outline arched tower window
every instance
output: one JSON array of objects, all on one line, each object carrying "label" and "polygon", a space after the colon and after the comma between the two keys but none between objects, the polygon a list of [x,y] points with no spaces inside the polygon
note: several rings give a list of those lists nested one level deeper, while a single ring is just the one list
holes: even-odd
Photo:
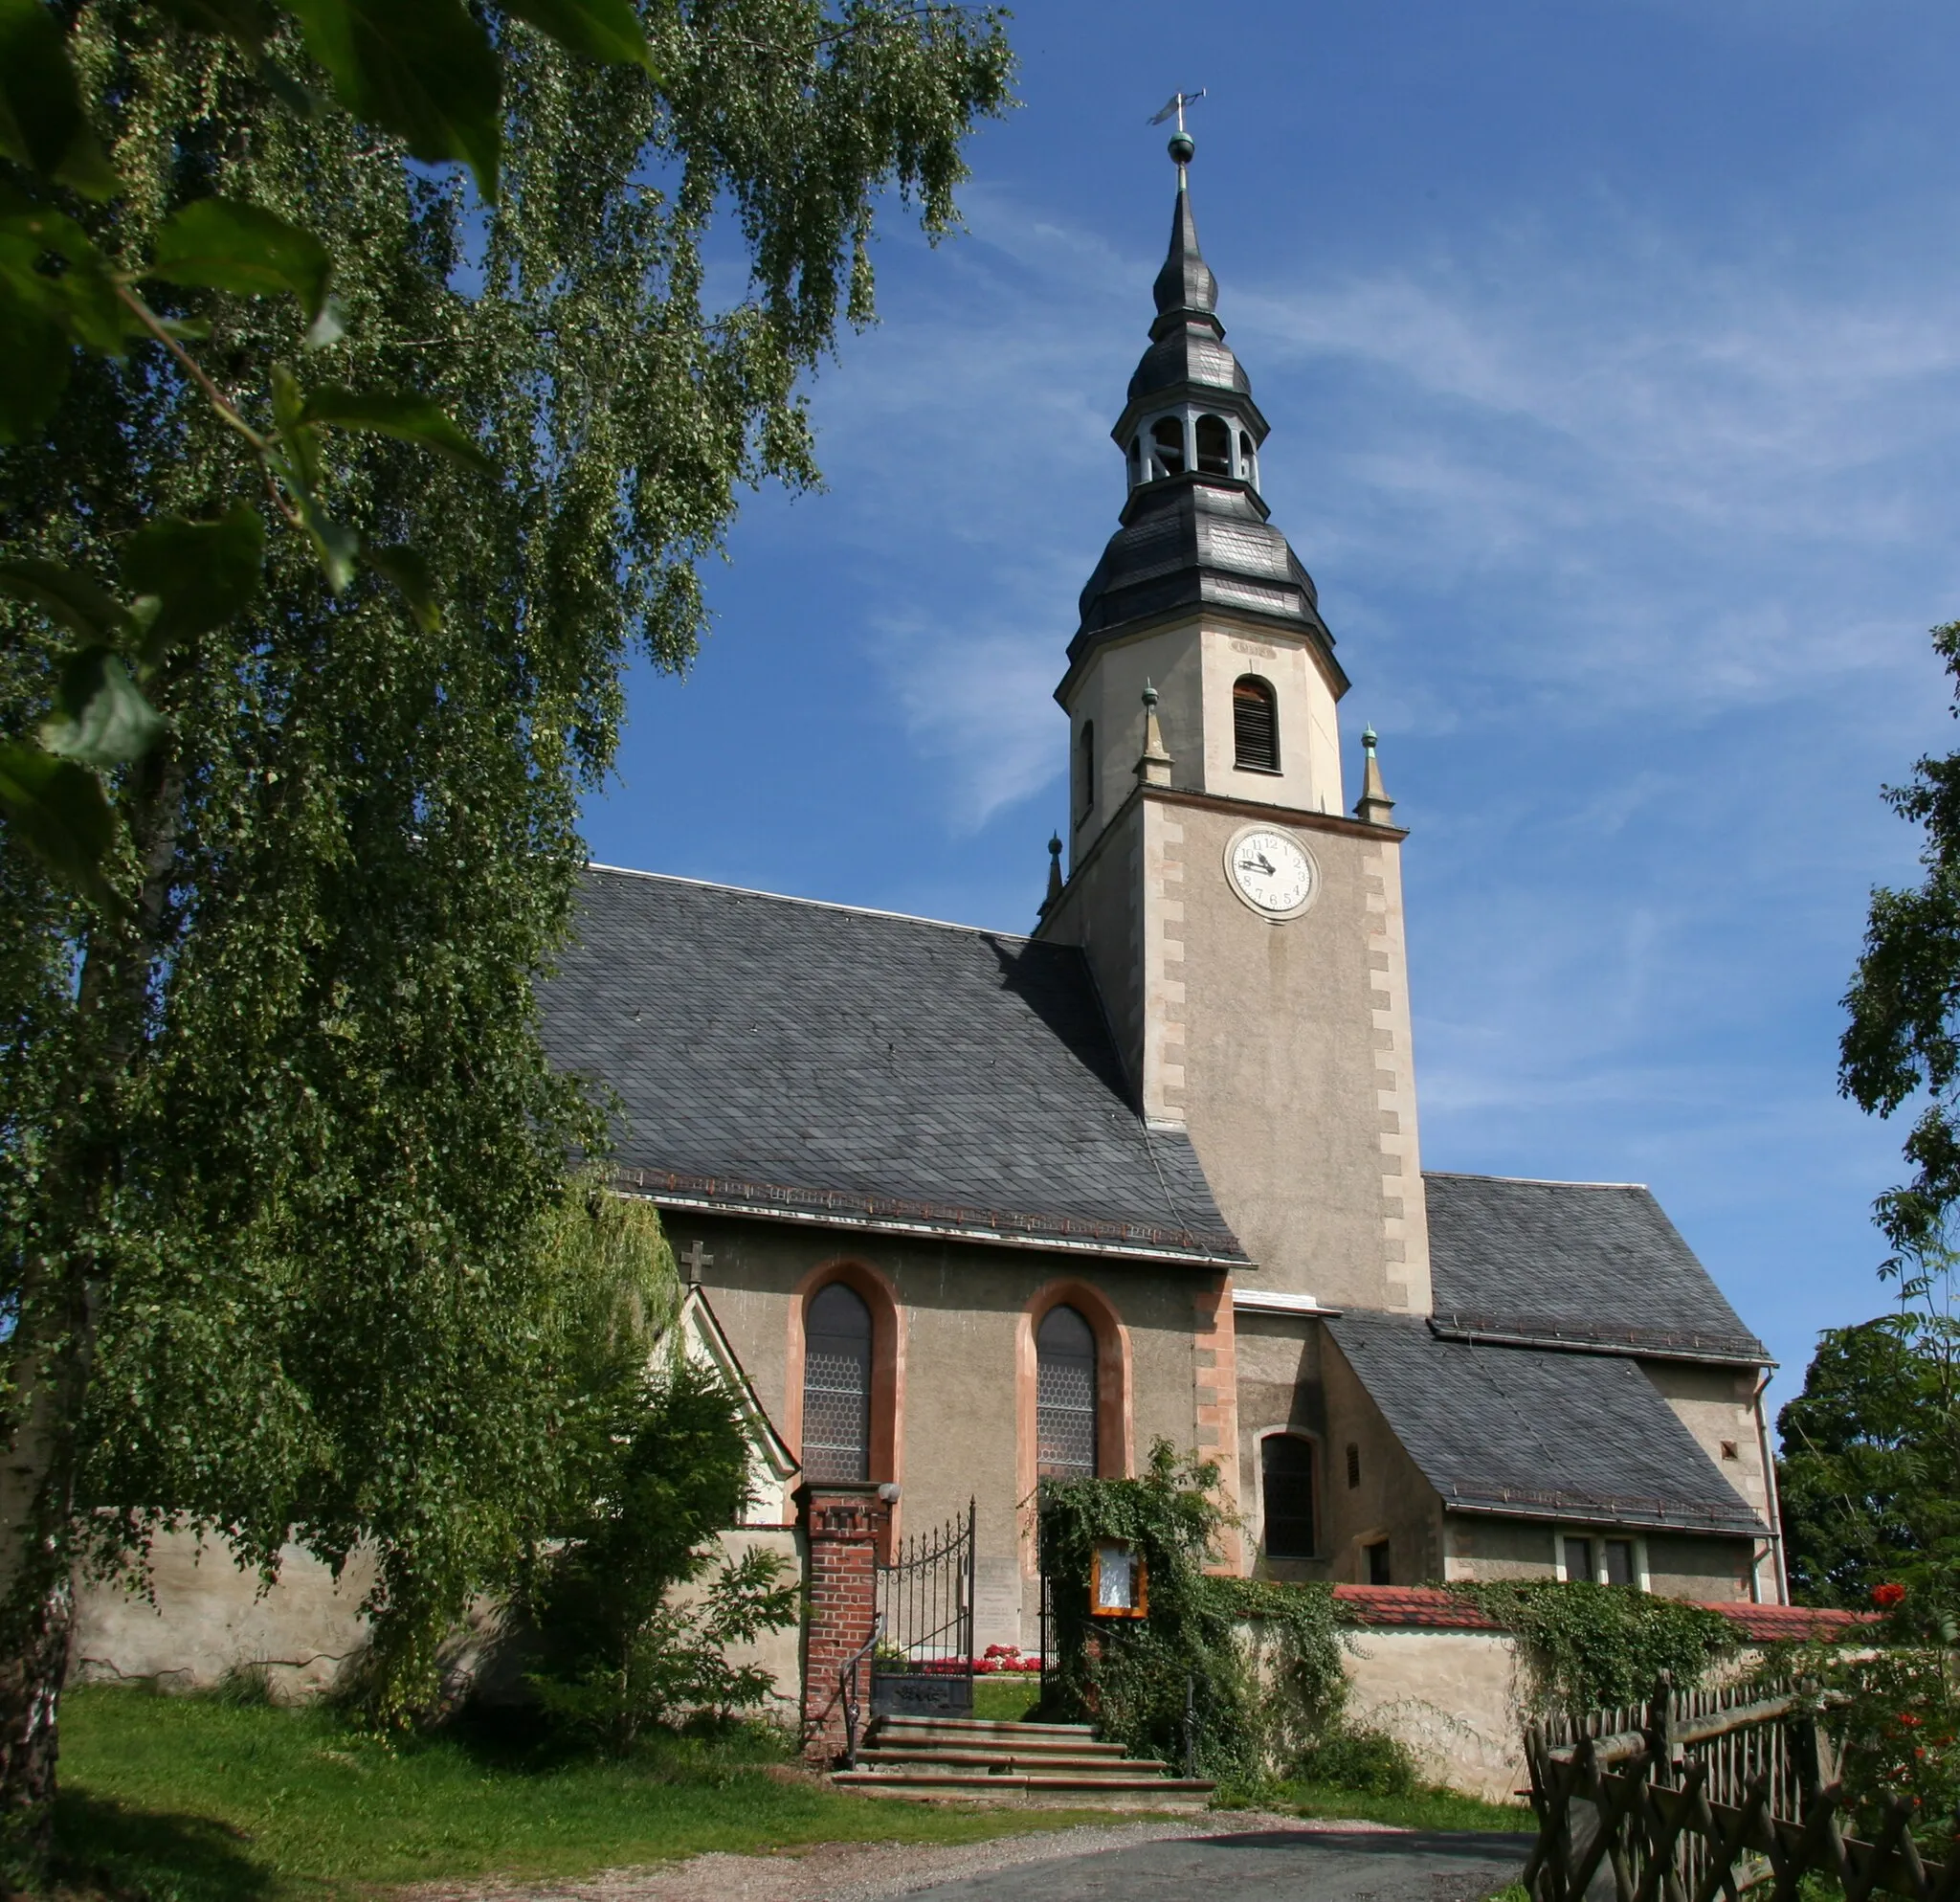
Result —
[{"label": "arched tower window", "polygon": [[1037,1383],[1036,1403],[1037,1474],[1056,1477],[1095,1477],[1098,1470],[1097,1418],[1098,1381],[1096,1338],[1086,1319],[1073,1307],[1057,1306],[1042,1318],[1036,1335]]},{"label": "arched tower window", "polygon": [[1239,474],[1246,481],[1257,484],[1257,467],[1255,447],[1249,433],[1241,431],[1238,437],[1240,465]]},{"label": "arched tower window", "polygon": [[839,1281],[825,1285],[809,1303],[805,1322],[802,1462],[806,1478],[815,1481],[861,1481],[869,1478],[872,1318],[867,1303],[853,1289]]},{"label": "arched tower window", "polygon": [[1238,769],[1273,772],[1280,771],[1276,695],[1270,683],[1258,676],[1247,675],[1235,682],[1233,699],[1236,764]]},{"label": "arched tower window", "polygon": [[1186,467],[1184,427],[1181,417],[1168,416],[1158,420],[1151,428],[1151,437],[1155,458],[1165,476],[1183,475]]},{"label": "arched tower window", "polygon": [[1092,811],[1095,803],[1095,741],[1093,722],[1084,722],[1077,748],[1077,810],[1078,823],[1086,818]]},{"label": "arched tower window", "polygon": [[1232,475],[1232,433],[1228,424],[1217,415],[1203,415],[1198,418],[1195,427],[1196,464],[1199,473],[1228,477]]},{"label": "arched tower window", "polygon": [[1273,1434],[1261,1443],[1261,1510],[1264,1553],[1271,1558],[1311,1558],[1315,1553],[1315,1448],[1310,1441],[1291,1434]]}]

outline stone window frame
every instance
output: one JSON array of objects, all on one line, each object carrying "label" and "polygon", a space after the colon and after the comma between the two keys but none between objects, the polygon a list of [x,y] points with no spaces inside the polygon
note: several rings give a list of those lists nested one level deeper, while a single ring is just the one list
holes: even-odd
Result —
[{"label": "stone window frame", "polygon": [[[858,1257],[829,1259],[807,1273],[793,1290],[789,1306],[782,1436],[791,1455],[801,1463],[804,1397],[805,1318],[814,1297],[833,1283],[842,1283],[864,1300],[872,1318],[872,1339],[868,1481],[900,1487],[902,1477],[904,1390],[904,1311],[890,1279]],[[880,1547],[887,1547],[899,1538],[900,1505],[895,1500],[881,1529]]]},{"label": "stone window frame", "polygon": [[[1272,1562],[1287,1565],[1324,1562],[1326,1555],[1325,1448],[1321,1435],[1308,1429],[1283,1424],[1261,1429],[1254,1435],[1253,1450],[1258,1498],[1256,1543],[1260,1555]],[[1309,1446],[1312,1461],[1313,1553],[1307,1555],[1291,1555],[1274,1559],[1265,1547],[1264,1443],[1275,1438],[1294,1439]]]},{"label": "stone window frame", "polygon": [[1073,1307],[1089,1325],[1096,1340],[1098,1386],[1097,1451],[1100,1478],[1134,1477],[1134,1380],[1130,1334],[1109,1295],[1091,1282],[1068,1277],[1044,1284],[1032,1294],[1015,1319],[1015,1424],[1017,1497],[1023,1502],[1023,1564],[1030,1577],[1036,1570],[1035,1498],[1037,1488],[1038,1434],[1037,1416],[1038,1383],[1037,1329],[1052,1308]]},{"label": "stone window frame", "polygon": [[1629,1528],[1575,1525],[1559,1525],[1553,1531],[1553,1565],[1555,1578],[1561,1582],[1574,1582],[1569,1576],[1566,1559],[1566,1543],[1569,1537],[1590,1540],[1593,1553],[1593,1575],[1590,1582],[1604,1583],[1604,1549],[1609,1540],[1630,1542],[1633,1548],[1634,1561],[1633,1588],[1642,1593],[1652,1592],[1647,1541],[1643,1533]]}]

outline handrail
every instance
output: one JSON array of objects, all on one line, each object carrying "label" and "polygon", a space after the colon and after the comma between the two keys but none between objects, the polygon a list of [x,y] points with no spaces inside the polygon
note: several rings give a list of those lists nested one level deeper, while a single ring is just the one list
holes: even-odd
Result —
[{"label": "handrail", "polygon": [[857,1733],[859,1706],[857,1690],[858,1673],[865,1658],[874,1651],[881,1638],[885,1622],[884,1613],[880,1613],[875,1617],[871,1632],[864,1644],[840,1670],[839,1687],[845,1720],[845,1766],[854,1771],[857,1767]]}]

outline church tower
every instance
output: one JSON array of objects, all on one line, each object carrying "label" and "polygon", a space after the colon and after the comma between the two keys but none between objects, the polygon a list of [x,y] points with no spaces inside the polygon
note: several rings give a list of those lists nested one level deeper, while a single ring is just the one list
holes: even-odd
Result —
[{"label": "church tower", "polygon": [[1235,1292],[1236,1305],[1310,1313],[1318,1307],[1428,1314],[1432,1302],[1412,1059],[1399,858],[1401,840],[1367,733],[1363,788],[1352,817],[1345,811],[1338,705],[1348,687],[1309,576],[1261,499],[1258,471],[1269,431],[1216,313],[1217,283],[1201,254],[1188,183],[1192,143],[1181,129],[1169,144],[1179,175],[1168,257],[1154,283],[1155,320],[1113,434],[1127,478],[1120,523],[1086,587],[1057,698],[1070,718],[1069,877],[1053,882],[1037,934],[1084,948],[1147,1120],[1187,1130],[1223,1213],[1257,1265]]}]

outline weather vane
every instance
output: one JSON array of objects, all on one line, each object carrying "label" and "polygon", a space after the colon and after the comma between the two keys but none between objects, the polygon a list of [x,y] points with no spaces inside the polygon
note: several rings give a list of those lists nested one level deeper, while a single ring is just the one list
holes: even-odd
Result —
[{"label": "weather vane", "polygon": [[1184,117],[1186,107],[1206,96],[1207,88],[1200,88],[1194,93],[1177,92],[1148,122],[1151,125],[1159,124],[1175,115],[1176,129],[1169,145],[1170,154],[1179,167],[1182,180],[1184,168],[1194,154],[1194,143],[1186,130]]}]

